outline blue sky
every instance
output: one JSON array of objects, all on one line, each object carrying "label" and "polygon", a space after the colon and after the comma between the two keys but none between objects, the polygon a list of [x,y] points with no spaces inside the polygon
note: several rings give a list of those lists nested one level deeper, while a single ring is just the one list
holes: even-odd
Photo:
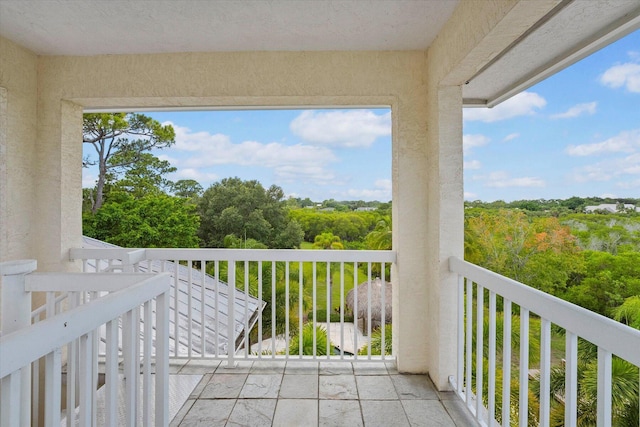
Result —
[{"label": "blue sky", "polygon": [[[567,198],[573,196],[640,197],[640,30],[491,109],[465,109],[464,117],[465,200],[502,200]],[[387,201],[391,199],[391,117],[388,109],[367,110],[261,110],[154,112],[145,113],[164,123],[170,122],[176,130],[176,146],[154,153],[179,169],[171,179],[196,179],[206,188],[223,177],[237,176],[244,179],[258,179],[266,188],[273,183],[282,187],[287,195],[321,201],[326,199]],[[95,179],[95,171],[86,168],[83,172],[83,186],[92,186]]]}]

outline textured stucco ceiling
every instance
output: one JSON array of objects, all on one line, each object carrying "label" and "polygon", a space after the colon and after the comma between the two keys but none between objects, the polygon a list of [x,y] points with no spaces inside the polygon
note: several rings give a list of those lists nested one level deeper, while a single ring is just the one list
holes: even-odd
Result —
[{"label": "textured stucco ceiling", "polygon": [[396,50],[427,49],[460,0],[250,0],[127,0],[0,0],[0,34],[40,55],[79,55],[213,51]]}]

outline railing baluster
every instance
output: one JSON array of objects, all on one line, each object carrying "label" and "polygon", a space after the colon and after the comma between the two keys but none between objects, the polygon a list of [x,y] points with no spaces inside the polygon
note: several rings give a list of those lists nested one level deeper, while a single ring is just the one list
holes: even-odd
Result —
[{"label": "railing baluster", "polygon": [[[107,323],[106,328],[106,349],[105,372],[105,417],[106,425],[112,427],[116,427],[118,422],[117,405],[117,398],[119,378],[118,377],[118,321],[115,319]],[[69,420],[70,416],[68,409],[67,419]]]},{"label": "railing baluster", "polygon": [[[137,334],[133,332],[136,324],[134,317],[135,315],[135,310],[130,310],[124,315],[123,328],[123,350],[124,368],[125,390],[125,425],[129,427],[135,426],[137,401],[137,386],[136,371],[135,367],[136,363],[136,344]],[[87,393],[87,390],[80,388],[80,394],[82,400],[82,395]],[[81,350],[81,366],[84,356]]]},{"label": "railing baluster", "polygon": [[272,352],[272,358],[276,351],[276,336],[277,338],[276,329],[276,321],[277,323],[276,314],[276,263],[275,260],[272,264],[272,272],[271,285],[272,289],[271,296],[271,302],[272,316],[271,320],[272,332],[271,336]]},{"label": "railing baluster", "polygon": [[229,291],[228,310],[228,325],[227,356],[228,363],[227,367],[230,368],[235,367],[235,363],[234,359],[235,353],[235,343],[233,338],[235,335],[235,301],[236,279],[236,270],[235,261],[228,261],[228,287]]},{"label": "railing baluster", "polygon": [[206,355],[207,331],[205,314],[206,316],[206,263],[205,259],[200,261],[201,269],[201,296],[200,294],[201,302],[200,312],[201,332],[201,358],[204,358]]},{"label": "railing baluster", "polygon": [[472,327],[473,315],[473,284],[471,280],[467,279],[466,302],[466,327],[465,331],[466,337],[466,362],[465,366],[466,370],[465,381],[465,400],[467,407],[472,408],[472,354],[473,350],[472,345],[472,341],[473,331]]},{"label": "railing baluster", "polygon": [[380,266],[381,270],[381,317],[381,326],[380,324],[381,332],[381,356],[384,361],[385,357],[385,351],[386,315],[386,293],[385,270],[385,264],[383,262]]},{"label": "railing baluster", "polygon": [[345,302],[344,288],[345,286],[345,275],[344,262],[341,262],[340,265],[340,317],[340,360],[344,359],[344,331],[345,329],[344,324]]},{"label": "railing baluster", "polygon": [[156,426],[165,427],[169,425],[169,415],[168,411],[169,403],[169,369],[169,313],[170,305],[168,291],[157,296],[156,301],[156,337],[155,360],[155,418],[154,423]]},{"label": "railing baluster", "polygon": [[458,318],[457,327],[457,372],[456,385],[458,394],[462,395],[464,387],[464,380],[463,376],[464,370],[464,321],[465,317],[464,310],[464,285],[465,279],[463,275],[458,275],[458,285],[457,308]]},{"label": "railing baluster", "polygon": [[353,287],[353,291],[354,301],[353,305],[354,325],[354,360],[358,360],[359,347],[358,336],[358,322],[359,318],[358,309],[358,263],[354,261],[353,268],[353,281],[354,279]]},{"label": "railing baluster", "polygon": [[[258,261],[258,300],[259,308],[262,301],[263,291],[263,274],[262,261]],[[263,327],[262,316],[261,314],[258,318],[258,357],[262,359],[262,354],[263,350],[262,345],[262,331]]]},{"label": "railing baluster", "polygon": [[489,338],[488,359],[489,363],[488,370],[488,425],[491,426],[495,418],[495,392],[496,370],[496,295],[494,291],[489,291]]},{"label": "railing baluster", "polygon": [[327,338],[326,343],[326,358],[329,360],[332,354],[331,344],[330,321],[330,317],[332,309],[331,304],[331,288],[332,284],[331,273],[331,263],[327,261],[326,268],[326,331]]},{"label": "railing baluster", "polygon": [[601,427],[611,427],[612,419],[611,417],[612,411],[612,354],[601,347],[598,347],[597,390],[597,425]]},{"label": "railing baluster", "polygon": [[371,361],[371,349],[372,321],[372,273],[371,262],[368,262],[367,265],[367,359]]},{"label": "railing baluster", "polygon": [[567,330],[566,333],[566,354],[565,358],[566,362],[565,369],[565,426],[575,426],[577,423],[577,350],[578,344],[577,339],[577,335]]},{"label": "railing baluster", "polygon": [[179,357],[180,340],[179,315],[180,311],[179,294],[179,263],[177,259],[173,261],[174,300],[174,353],[174,357]]},{"label": "railing baluster", "polygon": [[511,348],[512,326],[512,302],[505,298],[503,301],[503,381],[502,404],[502,423],[503,427],[509,427],[510,425],[511,388]]},{"label": "railing baluster", "polygon": [[290,267],[289,262],[285,262],[285,313],[286,311],[285,320],[285,350],[286,348],[285,357],[287,359],[289,359],[290,333],[290,321],[289,317],[290,311],[289,293],[290,279],[289,281]]},{"label": "railing baluster", "polygon": [[[193,327],[192,329],[193,321],[193,311],[192,302],[193,298],[192,291],[193,284],[192,277],[192,272],[193,268],[192,260],[188,260],[187,265],[187,331],[187,353],[189,358],[192,358],[193,348]],[[179,270],[180,266],[176,264],[176,274],[179,275]]]},{"label": "railing baluster", "polygon": [[144,345],[143,356],[143,394],[142,398],[143,402],[143,425],[151,425],[151,420],[152,408],[151,401],[152,397],[151,374],[152,344],[153,346],[152,331],[152,322],[151,301],[145,302],[143,307],[144,317],[144,324],[143,341]]},{"label": "railing baluster", "polygon": [[[221,328],[220,327],[220,318],[219,297],[220,293],[219,288],[219,261],[215,259],[214,264],[214,298],[215,313],[214,311],[215,319],[215,326],[216,324],[215,333],[215,356],[219,358],[220,352],[219,353],[220,346],[220,342],[219,340]],[[261,316],[260,319],[261,322]]]},{"label": "railing baluster", "polygon": [[79,366],[80,364],[79,377],[80,381],[79,396],[79,426],[84,427],[91,426],[93,421],[92,406],[93,385],[92,380],[92,334],[91,332],[80,337],[79,346],[80,350]]},{"label": "railing baluster", "polygon": [[244,352],[245,358],[248,358],[250,341],[249,338],[249,322],[248,305],[249,283],[249,261],[245,260],[244,263]]},{"label": "railing baluster", "polygon": [[539,422],[541,427],[548,427],[550,424],[550,382],[551,360],[551,322],[548,320],[543,318],[541,321],[541,338],[540,345],[541,349],[540,366],[539,378],[540,388],[540,413]]},{"label": "railing baluster", "polygon": [[11,427],[20,427],[21,398],[20,394],[22,378],[21,377],[21,369],[0,380],[1,394],[4,398],[0,400],[0,425]]},{"label": "railing baluster", "polygon": [[[57,348],[45,356],[45,409],[44,418],[46,427],[60,427],[61,384],[61,349]],[[72,413],[67,416],[75,415]]]},{"label": "railing baluster", "polygon": [[520,427],[528,427],[528,387],[529,353],[529,310],[524,308],[521,305],[520,310],[520,353],[519,376],[520,387],[519,388],[519,423]]},{"label": "railing baluster", "polygon": [[313,279],[312,294],[313,327],[312,336],[312,340],[313,358],[316,359],[317,355],[317,338],[316,334],[317,322],[316,314],[317,310],[317,265],[315,260],[312,265],[312,275]]},{"label": "railing baluster", "polygon": [[480,420],[483,408],[483,381],[484,369],[483,363],[484,345],[483,341],[484,311],[484,288],[477,284],[476,293],[477,291],[476,300],[476,417]]},{"label": "railing baluster", "polygon": [[298,331],[299,341],[298,345],[299,349],[299,357],[301,360],[303,353],[302,337],[303,329],[303,322],[304,288],[304,266],[303,262],[299,262],[299,302],[298,300],[299,308],[299,320]]}]

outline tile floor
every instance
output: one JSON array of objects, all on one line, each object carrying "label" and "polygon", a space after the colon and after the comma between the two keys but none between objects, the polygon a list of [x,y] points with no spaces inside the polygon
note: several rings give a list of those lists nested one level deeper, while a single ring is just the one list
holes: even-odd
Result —
[{"label": "tile floor", "polygon": [[183,374],[202,375],[202,379],[173,420],[171,426],[189,427],[194,426],[291,426],[295,427],[318,426],[476,426],[466,411],[461,400],[452,393],[438,393],[427,375],[400,375],[392,362],[381,363],[359,362],[329,362],[239,361],[237,367],[229,370],[224,362],[206,360],[172,361],[172,372]]}]

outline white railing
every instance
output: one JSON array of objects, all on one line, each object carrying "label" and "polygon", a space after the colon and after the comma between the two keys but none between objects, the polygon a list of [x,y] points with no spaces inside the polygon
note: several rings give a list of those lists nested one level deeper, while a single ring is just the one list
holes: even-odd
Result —
[{"label": "white railing", "polygon": [[[0,338],[1,426],[43,425],[48,426],[128,425],[168,426],[168,315],[170,282],[168,275],[135,274],[121,275],[116,281],[111,274],[58,273],[28,274],[35,269],[35,261],[0,263],[2,279],[2,334]],[[46,318],[31,325],[31,317],[39,320],[41,312],[31,315],[31,292],[47,292]],[[103,357],[98,358],[99,334],[105,332]],[[98,381],[99,365],[104,368],[104,383]],[[44,362],[44,377],[39,379],[39,362]],[[119,360],[123,361],[124,371],[119,373]],[[63,397],[67,408],[61,413]],[[137,322],[142,311],[144,323]],[[119,400],[124,401],[124,407],[118,407]],[[21,309],[6,309],[13,305]],[[40,402],[41,391],[45,400]],[[66,297],[60,299],[59,292]]]},{"label": "white railing", "polygon": [[[306,359],[341,360],[388,360],[394,356],[384,350],[391,337],[385,336],[385,326],[391,319],[391,286],[389,275],[391,264],[395,262],[395,251],[266,250],[220,249],[157,249],[85,248],[71,250],[71,259],[82,259],[85,271],[113,271],[170,272],[172,276],[170,328],[171,341],[182,345],[172,345],[171,357],[225,358],[230,365],[239,359],[275,359],[298,360]],[[381,328],[382,354],[372,354],[372,334],[376,328]],[[312,344],[304,348],[302,334],[296,333],[304,328],[309,323]],[[362,326],[348,329],[350,313],[359,313]],[[320,348],[317,327],[325,328],[328,338],[326,348]],[[355,292],[350,309],[346,304],[347,291],[363,283],[360,292]],[[365,354],[357,355],[365,344],[367,348]],[[298,349],[295,355],[292,349],[296,343]],[[229,340],[225,345],[220,344],[222,339]]]},{"label": "white railing", "polygon": [[[540,426],[549,426],[552,400],[564,403],[564,426],[576,426],[578,410],[578,337],[597,347],[597,426],[612,426],[612,359],[613,355],[640,367],[640,331],[465,261],[452,257],[449,261],[450,270],[459,275],[458,304],[458,336],[457,375],[450,378],[453,387],[481,425],[527,426],[535,416]],[[562,394],[551,396],[550,389],[552,367],[552,325],[562,329],[565,336],[565,356],[558,362],[565,370],[565,388]],[[540,360],[537,372],[533,371],[530,361],[530,320],[540,318]],[[539,414],[530,415],[529,396],[529,379],[531,375],[539,381]],[[512,360],[517,360],[516,370],[518,387],[517,420],[511,419],[515,414],[511,404]],[[497,395],[496,372],[502,368],[502,393]],[[519,337],[519,354],[512,354],[512,334]],[[511,331],[513,319],[520,319],[519,331]],[[503,320],[502,330],[497,330],[497,320],[501,316]],[[502,332],[503,341],[496,340],[496,334]],[[496,345],[502,345],[502,355],[497,349]],[[498,303],[502,305],[502,315],[497,308]],[[498,402],[503,408],[497,412]],[[482,341],[488,338],[488,346]],[[515,313],[519,308],[519,318]]]}]

